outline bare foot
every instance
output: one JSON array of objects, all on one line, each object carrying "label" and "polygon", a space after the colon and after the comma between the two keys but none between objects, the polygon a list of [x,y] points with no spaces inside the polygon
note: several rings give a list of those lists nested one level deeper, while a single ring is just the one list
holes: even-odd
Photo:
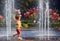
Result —
[{"label": "bare foot", "polygon": [[18,40],[23,40],[22,37],[18,37]]},{"label": "bare foot", "polygon": [[15,39],[16,34],[14,34],[13,36]]}]

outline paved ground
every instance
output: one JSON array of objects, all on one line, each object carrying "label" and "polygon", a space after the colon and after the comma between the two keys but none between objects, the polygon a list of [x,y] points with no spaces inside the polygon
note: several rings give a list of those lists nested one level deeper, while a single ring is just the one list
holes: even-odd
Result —
[{"label": "paved ground", "polygon": [[[34,37],[35,36],[36,37],[37,36],[37,37],[41,37],[41,35],[43,35],[44,33],[41,33],[41,31],[39,32],[38,31],[22,31],[22,35],[20,36],[25,37],[25,38],[24,37],[22,41],[60,41],[59,37],[57,40],[56,38],[54,37],[54,39],[51,39],[49,40],[47,39],[45,40],[43,39],[43,40],[40,39],[37,39],[37,38],[33,38],[31,36],[33,36]],[[6,35],[7,35],[5,28],[2,29],[2,28],[0,28],[0,41],[18,41],[17,38],[13,38],[13,37],[11,37],[7,40],[7,38]],[[52,30],[50,31],[50,37],[52,35],[52,36],[55,36],[57,35],[60,36],[60,31],[52,31]],[[15,33],[15,29],[12,29],[12,31],[10,35],[12,35],[13,33]],[[1,35],[4,35],[4,36],[1,36]],[[28,37],[26,38],[26,37]],[[47,35],[47,34],[46,35]],[[40,35],[40,36],[39,36]],[[30,37],[31,37],[31,38]],[[11,39],[10,39],[11,38]]]},{"label": "paved ground", "polygon": [[41,40],[33,38],[24,38],[23,40],[19,40],[16,38],[11,38],[11,40],[6,40],[8,39],[4,37],[4,39],[2,38],[0,38],[0,41],[60,41],[60,39],[56,40],[46,40],[48,39],[44,40],[45,39]]}]

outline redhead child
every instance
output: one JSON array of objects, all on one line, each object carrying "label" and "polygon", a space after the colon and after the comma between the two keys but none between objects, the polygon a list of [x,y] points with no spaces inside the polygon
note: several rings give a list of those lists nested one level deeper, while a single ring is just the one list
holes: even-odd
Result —
[{"label": "redhead child", "polygon": [[18,39],[21,40],[23,39],[20,37],[21,33],[21,27],[22,27],[20,19],[21,17],[18,13],[15,17],[15,18],[16,30],[17,33],[13,35],[14,38],[17,34],[18,35]]}]

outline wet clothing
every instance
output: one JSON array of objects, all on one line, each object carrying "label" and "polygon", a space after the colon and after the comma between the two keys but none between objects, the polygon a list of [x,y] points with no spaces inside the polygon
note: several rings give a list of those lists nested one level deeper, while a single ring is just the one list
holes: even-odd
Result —
[{"label": "wet clothing", "polygon": [[16,31],[18,35],[20,34],[21,30],[21,21],[20,20],[16,20]]},{"label": "wet clothing", "polygon": [[16,29],[17,34],[20,35],[21,31],[21,29]]},{"label": "wet clothing", "polygon": [[19,28],[21,27],[21,21],[17,20],[16,21],[16,27]]}]

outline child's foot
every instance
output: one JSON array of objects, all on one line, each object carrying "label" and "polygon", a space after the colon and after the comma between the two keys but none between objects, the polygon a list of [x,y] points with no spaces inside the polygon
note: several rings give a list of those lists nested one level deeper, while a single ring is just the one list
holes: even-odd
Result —
[{"label": "child's foot", "polygon": [[15,38],[16,35],[14,33],[13,37]]},{"label": "child's foot", "polygon": [[20,37],[18,37],[18,40],[24,40]]}]

